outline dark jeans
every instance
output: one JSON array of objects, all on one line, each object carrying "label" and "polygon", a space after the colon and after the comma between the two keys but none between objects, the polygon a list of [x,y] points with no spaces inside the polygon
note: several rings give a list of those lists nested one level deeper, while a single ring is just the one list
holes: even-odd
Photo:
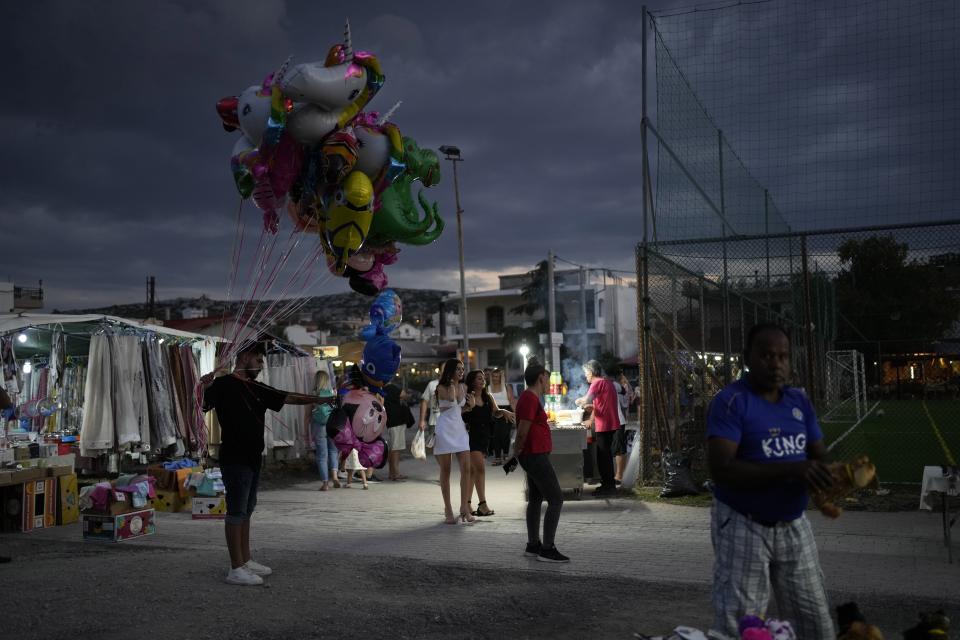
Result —
[{"label": "dark jeans", "polygon": [[226,524],[242,524],[249,519],[257,504],[257,491],[260,473],[259,469],[247,465],[237,464],[221,464],[221,471],[226,495],[225,497],[227,512],[225,519]]},{"label": "dark jeans", "polygon": [[595,434],[597,449],[597,463],[601,480],[601,488],[605,490],[615,490],[614,469],[614,442],[617,431],[611,431],[598,432]]},{"label": "dark jeans", "polygon": [[543,522],[543,547],[553,548],[563,502],[562,492],[548,454],[518,455],[519,463],[527,475],[528,502],[526,512],[526,518],[528,533],[528,542],[534,543],[539,540],[541,504],[546,499],[548,506]]}]

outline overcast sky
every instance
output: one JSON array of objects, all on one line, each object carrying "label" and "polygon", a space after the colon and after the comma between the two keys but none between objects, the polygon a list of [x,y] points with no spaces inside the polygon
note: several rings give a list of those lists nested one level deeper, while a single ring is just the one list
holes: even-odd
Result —
[{"label": "overcast sky", "polygon": [[[403,104],[392,120],[424,147],[458,145],[465,159],[460,168],[468,289],[494,287],[497,273],[526,270],[553,250],[561,257],[598,266],[633,269],[633,247],[640,237],[640,4],[632,2],[378,2],[346,3],[282,0],[158,1],[4,3],[0,13],[6,31],[0,65],[7,86],[0,110],[6,131],[0,177],[0,223],[5,231],[0,276],[26,286],[43,279],[48,310],[142,301],[146,276],[157,276],[158,297],[227,295],[239,199],[228,166],[236,135],[224,132],[214,107],[217,100],[260,82],[292,53],[295,62],[322,60],[329,46],[341,40],[344,18],[351,20],[354,47],[378,55],[386,75],[385,86],[366,109],[386,111],[399,99]],[[442,184],[427,192],[447,221],[447,231],[433,246],[404,248],[399,263],[388,270],[393,285],[457,290],[457,244],[452,174],[446,161]],[[336,278],[295,291],[299,294],[348,291],[346,280]],[[261,214],[248,202],[241,211],[254,244]],[[668,9],[678,2],[647,2],[652,9]],[[234,292],[248,279],[241,271]]]}]

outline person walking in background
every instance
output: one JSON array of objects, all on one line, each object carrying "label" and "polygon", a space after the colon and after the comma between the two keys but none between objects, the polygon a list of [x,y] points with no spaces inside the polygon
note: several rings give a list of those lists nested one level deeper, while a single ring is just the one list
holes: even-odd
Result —
[{"label": "person walking in background", "polygon": [[597,462],[602,484],[592,493],[596,498],[614,494],[616,490],[614,467],[614,454],[615,436],[620,426],[619,407],[616,391],[612,383],[604,377],[603,370],[599,362],[595,360],[590,360],[582,366],[587,382],[590,386],[587,395],[576,399],[576,406],[592,408],[592,417],[596,436]]},{"label": "person walking in background", "polygon": [[427,384],[420,401],[418,427],[419,430],[425,432],[425,440],[427,445],[427,449],[431,449],[435,438],[435,430],[439,409],[436,391],[440,379],[436,379],[431,381]]},{"label": "person walking in background", "polygon": [[406,448],[406,429],[414,424],[413,416],[409,409],[404,403],[404,392],[392,382],[383,387],[384,405],[386,410],[388,427],[386,437],[388,448],[388,478],[393,481],[405,481],[407,477],[400,474],[399,463],[401,454]]},{"label": "person walking in background", "polygon": [[[493,465],[498,466],[502,463],[510,448],[511,432],[515,425],[515,421],[510,421],[504,417],[494,418],[491,446],[491,452],[493,456]],[[516,400],[511,386],[507,384],[503,372],[498,368],[491,369],[489,384],[489,392],[493,399],[500,408],[505,408],[509,407],[510,411],[515,413],[516,407]]]},{"label": "person walking in background", "polygon": [[257,492],[264,447],[265,416],[267,410],[278,411],[286,404],[303,405],[316,404],[333,399],[282,391],[255,381],[265,365],[263,344],[256,343],[236,353],[234,372],[217,378],[218,370],[200,378],[203,389],[203,411],[215,409],[221,426],[220,466],[225,487],[226,499],[225,535],[230,558],[231,568],[225,582],[238,585],[263,585],[262,576],[271,575],[272,569],[252,560],[250,552],[250,519],[257,503]]},{"label": "person walking in background", "polygon": [[618,405],[618,417],[620,425],[614,437],[613,447],[615,459],[615,484],[621,484],[627,460],[627,439],[626,424],[628,419],[630,403],[632,399],[632,389],[621,370],[616,375],[609,377],[617,393]]},{"label": "person walking in background", "polygon": [[711,522],[711,535],[715,556],[712,596],[714,612],[713,631],[732,637],[738,635],[738,620],[746,614],[765,616],[771,588],[776,596],[779,617],[793,622],[797,637],[806,640],[833,640],[834,629],[813,532],[805,513],[809,489],[826,490],[834,482],[824,462],[827,453],[813,407],[804,393],[786,384],[790,376],[790,339],[785,329],[775,324],[760,324],[749,329],[744,357],[750,371],[744,378],[728,385],[714,398],[707,412],[708,462],[715,483]]},{"label": "person walking in background", "polygon": [[359,460],[357,449],[352,449],[345,459],[344,464],[347,475],[345,484],[346,488],[351,488],[352,482],[355,474],[359,474],[364,491],[368,489],[368,480],[367,469],[363,467]]},{"label": "person walking in background", "polygon": [[[315,405],[311,415],[311,432],[315,446],[315,455],[318,469],[322,482],[319,491],[326,491],[332,486],[337,489],[341,486],[337,477],[338,469],[338,452],[331,438],[327,436],[326,425],[332,410],[331,404],[326,403]],[[317,372],[315,376],[314,393],[321,398],[331,398],[335,395],[329,384],[330,380],[328,372],[322,370]]]},{"label": "person walking in background", "polygon": [[470,450],[471,474],[479,501],[477,510],[471,513],[475,516],[492,516],[495,512],[487,504],[485,492],[485,456],[490,444],[495,419],[513,420],[513,413],[500,408],[486,387],[484,371],[474,370],[467,375],[466,382],[467,393],[472,407],[463,412],[463,418],[468,430]]},{"label": "person walking in background", "polygon": [[[549,456],[552,450],[552,440],[547,417],[541,399],[549,387],[549,372],[533,357],[524,372],[524,380],[528,388],[521,393],[516,406],[517,434],[514,446],[514,454],[518,463],[525,470],[527,482],[527,498],[526,519],[528,539],[524,555],[528,557],[536,557],[538,561],[561,563],[569,562],[569,558],[558,551],[555,545],[555,538],[563,503],[562,491]],[[543,519],[543,536],[540,538],[540,517],[543,500],[549,504]],[[508,463],[504,468],[511,469]]]},{"label": "person walking in background", "polygon": [[440,467],[440,483],[444,505],[445,523],[450,524],[457,524],[458,520],[452,509],[450,494],[450,478],[453,454],[457,456],[460,472],[460,502],[459,519],[463,522],[472,522],[476,519],[470,512],[469,506],[472,490],[470,456],[470,442],[462,416],[462,411],[468,411],[473,408],[473,398],[467,396],[465,387],[461,382],[464,375],[464,364],[456,359],[449,359],[444,364],[439,382],[434,393],[437,397],[440,412],[436,424],[434,454]]}]

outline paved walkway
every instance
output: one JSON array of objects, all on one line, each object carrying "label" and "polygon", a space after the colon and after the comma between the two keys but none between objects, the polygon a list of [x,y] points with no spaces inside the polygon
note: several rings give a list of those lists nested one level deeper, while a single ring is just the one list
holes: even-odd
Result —
[{"label": "paved walkway", "polygon": [[[707,509],[641,502],[630,499],[566,501],[556,542],[561,551],[572,558],[571,564],[559,566],[525,561],[521,554],[525,539],[522,471],[506,476],[500,467],[487,467],[488,502],[497,514],[468,526],[443,524],[437,465],[432,459],[422,462],[406,458],[401,468],[410,481],[372,483],[366,492],[356,482],[352,488],[318,492],[319,482],[307,482],[261,493],[252,537],[259,554],[268,559],[271,551],[305,550],[457,562],[523,570],[631,577],[646,581],[709,585],[713,555],[709,541],[709,513]],[[829,589],[855,597],[906,595],[956,603],[960,600],[960,563],[948,564],[940,527],[940,514],[917,512],[891,513],[846,512],[836,522],[810,512]],[[224,554],[220,521],[193,521],[188,514],[159,514],[159,535],[135,544],[216,550]],[[78,524],[31,533],[39,539],[79,539]],[[456,492],[458,475],[455,469],[452,481]]]}]

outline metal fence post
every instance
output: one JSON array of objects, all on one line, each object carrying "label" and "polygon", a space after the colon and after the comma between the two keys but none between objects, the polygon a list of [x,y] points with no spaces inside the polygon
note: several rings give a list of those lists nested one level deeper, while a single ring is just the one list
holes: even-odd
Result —
[{"label": "metal fence post", "polygon": [[809,398],[815,405],[819,404],[819,396],[817,392],[816,368],[816,346],[813,339],[813,325],[811,309],[811,297],[807,247],[807,235],[801,235],[801,260],[803,291],[803,321],[805,342],[807,373],[806,385]]},{"label": "metal fence post", "polygon": [[723,158],[723,133],[718,128],[719,173],[720,197],[720,208],[722,223],[723,277],[722,299],[723,325],[723,383],[730,382],[730,366],[731,336],[729,301],[729,284],[727,242],[724,177]]}]

